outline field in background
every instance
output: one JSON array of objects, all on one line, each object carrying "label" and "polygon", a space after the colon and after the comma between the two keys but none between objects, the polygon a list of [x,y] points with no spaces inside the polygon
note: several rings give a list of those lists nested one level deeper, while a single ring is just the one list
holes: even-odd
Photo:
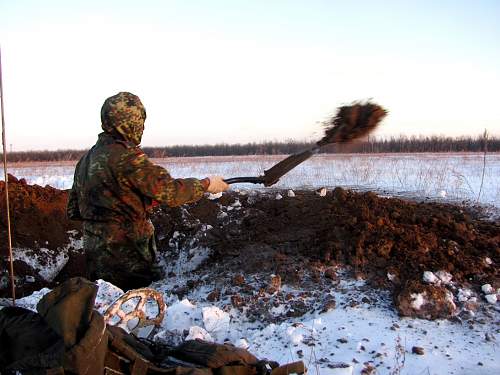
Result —
[{"label": "field in background", "polygon": [[[490,153],[486,155],[486,162],[483,169],[483,153],[419,153],[415,154],[327,154],[317,155],[300,165],[285,176],[273,187],[280,188],[313,188],[338,186],[360,190],[371,190],[382,194],[414,198],[426,198],[450,201],[467,201],[500,207],[500,153]],[[167,168],[174,177],[204,177],[208,175],[221,175],[225,177],[256,176],[286,156],[268,156],[198,157],[153,159],[157,163]],[[49,185],[61,189],[71,188],[75,162],[48,163],[10,163],[8,172],[19,178],[25,178],[30,184]],[[240,184],[232,188],[262,188],[262,185]],[[484,170],[484,181],[481,187]]]}]

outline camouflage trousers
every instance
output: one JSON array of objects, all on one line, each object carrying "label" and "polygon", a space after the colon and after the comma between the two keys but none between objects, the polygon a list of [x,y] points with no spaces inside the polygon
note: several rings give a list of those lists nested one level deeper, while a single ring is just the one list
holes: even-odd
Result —
[{"label": "camouflage trousers", "polygon": [[124,241],[117,241],[97,233],[84,230],[83,241],[83,245],[86,256],[87,278],[91,280],[102,279],[112,283],[125,291],[147,286],[156,280],[160,279],[164,276],[161,267],[157,264],[156,257],[156,243],[153,235],[148,238],[137,240],[127,239]]}]

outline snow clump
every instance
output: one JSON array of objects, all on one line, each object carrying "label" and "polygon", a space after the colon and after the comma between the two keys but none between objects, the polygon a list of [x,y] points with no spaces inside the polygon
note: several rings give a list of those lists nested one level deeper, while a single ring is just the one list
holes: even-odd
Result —
[{"label": "snow clump", "polygon": [[193,326],[189,328],[189,333],[187,337],[186,336],[186,340],[193,340],[200,339],[204,341],[213,342],[214,342],[213,338],[211,336],[204,328],[197,326]]},{"label": "snow clump", "polygon": [[235,346],[239,348],[241,348],[247,350],[249,347],[250,346],[248,342],[243,338],[241,338],[235,342]]},{"label": "snow clump", "polygon": [[433,272],[429,271],[424,271],[423,276],[423,281],[427,283],[433,284],[439,281],[439,280]]},{"label": "snow clump", "polygon": [[492,294],[493,292],[493,286],[492,288],[491,284],[484,284],[484,286],[483,284],[481,288],[483,292],[483,293],[488,294]]},{"label": "snow clump", "polygon": [[215,306],[209,306],[202,309],[203,320],[205,328],[208,332],[214,332],[226,330],[229,328],[230,318],[229,314],[223,311],[219,308]]},{"label": "snow clump", "polygon": [[435,273],[435,277],[436,275],[442,283],[445,284],[445,285],[450,283],[452,279],[452,275],[446,271],[440,270]]},{"label": "snow clump", "polygon": [[293,190],[288,190],[287,194],[288,196],[289,197],[295,197],[295,194]]},{"label": "snow clump", "polygon": [[423,293],[413,293],[409,296],[412,298],[412,302],[411,304],[412,308],[416,310],[420,310],[421,308],[426,302],[425,298]]},{"label": "snow clump", "polygon": [[327,192],[327,189],[323,187],[322,189],[321,187],[321,189],[317,191],[317,194],[321,197],[325,197]]},{"label": "snow clump", "polygon": [[214,194],[213,193],[209,193],[208,198],[209,200],[213,200],[221,198],[223,193],[221,192]]},{"label": "snow clump", "polygon": [[498,299],[496,294],[487,294],[486,296],[485,294],[485,299],[486,299],[488,303],[492,304],[496,304],[496,303]]},{"label": "snow clump", "polygon": [[472,291],[469,289],[460,289],[459,288],[457,297],[459,302],[465,302],[469,300],[472,296]]}]

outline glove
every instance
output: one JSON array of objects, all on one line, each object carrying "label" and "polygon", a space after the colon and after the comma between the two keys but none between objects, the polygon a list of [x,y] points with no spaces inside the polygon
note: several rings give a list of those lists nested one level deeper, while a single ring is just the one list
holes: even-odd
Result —
[{"label": "glove", "polygon": [[207,192],[214,194],[216,194],[225,191],[229,189],[229,185],[225,182],[221,176],[210,176],[209,178],[208,176],[209,184],[207,190]]}]

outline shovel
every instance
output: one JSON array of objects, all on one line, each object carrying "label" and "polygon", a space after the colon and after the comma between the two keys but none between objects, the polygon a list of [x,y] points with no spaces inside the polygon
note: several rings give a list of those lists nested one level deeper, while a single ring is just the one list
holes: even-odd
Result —
[{"label": "shovel", "polygon": [[363,104],[358,102],[348,106],[343,106],[338,109],[336,115],[325,122],[325,136],[310,149],[289,156],[268,169],[264,171],[264,175],[257,177],[237,177],[225,179],[226,184],[243,183],[263,184],[265,186],[271,186],[277,183],[281,177],[313,155],[318,153],[323,146],[336,143],[347,143],[359,138],[367,135],[375,129],[383,118],[387,115],[387,111],[382,107],[376,104],[368,102]]}]

